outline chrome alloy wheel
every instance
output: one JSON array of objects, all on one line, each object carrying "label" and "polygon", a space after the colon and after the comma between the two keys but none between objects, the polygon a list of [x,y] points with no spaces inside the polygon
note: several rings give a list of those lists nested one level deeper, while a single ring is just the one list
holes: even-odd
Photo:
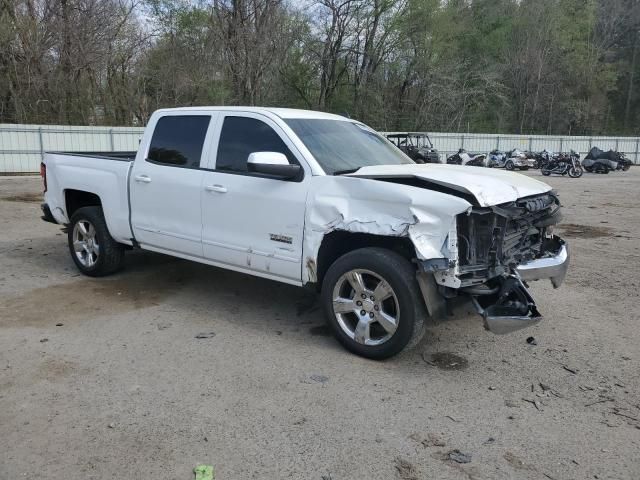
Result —
[{"label": "chrome alloy wheel", "polygon": [[73,246],[75,254],[79,262],[85,267],[90,268],[94,266],[98,260],[99,254],[99,246],[96,234],[96,230],[92,223],[84,219],[79,221],[74,225],[73,232]]},{"label": "chrome alloy wheel", "polygon": [[395,293],[389,283],[380,276],[372,271],[361,269],[355,269],[347,272],[340,277],[334,286],[332,298],[333,311],[336,319],[343,332],[352,339],[361,344],[371,346],[383,344],[391,338],[397,329],[400,318],[399,303]]}]

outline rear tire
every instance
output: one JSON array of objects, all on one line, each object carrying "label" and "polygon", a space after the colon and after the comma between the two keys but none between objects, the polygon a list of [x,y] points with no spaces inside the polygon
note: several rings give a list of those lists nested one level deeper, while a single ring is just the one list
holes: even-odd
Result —
[{"label": "rear tire", "polygon": [[596,163],[593,167],[593,171],[596,173],[608,174],[608,167],[601,163]]},{"label": "rear tire", "polygon": [[108,230],[101,207],[94,206],[80,208],[72,215],[68,228],[68,246],[73,260],[80,272],[88,276],[95,277],[106,276],[122,268],[124,260],[124,246],[113,239]]},{"label": "rear tire", "polygon": [[416,277],[416,270],[407,259],[392,251],[381,248],[362,248],[348,253],[337,259],[331,266],[323,279],[321,297],[325,316],[337,339],[347,350],[364,357],[374,359],[382,359],[390,357],[398,353],[408,346],[415,346],[423,336],[426,312]]},{"label": "rear tire", "polygon": [[516,168],[515,167],[514,163],[510,160],[505,163],[505,168],[508,170],[512,171]]}]

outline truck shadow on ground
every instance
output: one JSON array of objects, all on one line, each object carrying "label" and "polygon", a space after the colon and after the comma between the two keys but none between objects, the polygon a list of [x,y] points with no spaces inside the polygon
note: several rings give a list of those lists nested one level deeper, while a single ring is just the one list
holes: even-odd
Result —
[{"label": "truck shadow on ground", "polygon": [[[37,271],[43,274],[66,271],[70,281],[32,289],[22,293],[0,299],[0,327],[16,327],[20,326],[43,327],[63,323],[67,325],[113,315],[132,313],[148,308],[156,308],[175,317],[171,322],[189,323],[198,328],[215,328],[216,323],[223,322],[277,336],[290,336],[294,339],[338,351],[342,351],[325,321],[318,295],[315,291],[147,251],[127,252],[124,270],[108,277],[92,278],[80,275],[75,269],[65,245],[59,237],[55,239],[35,239],[11,251],[13,258],[21,258]],[[471,307],[463,302],[457,302],[445,324],[457,324],[471,314]],[[434,342],[438,343],[438,349],[449,348],[446,341],[441,342],[430,332],[416,350],[418,356],[425,347],[434,351]],[[33,250],[41,252],[50,252],[47,257],[33,258]]]},{"label": "truck shadow on ground", "polygon": [[[65,273],[71,277],[71,281],[40,287],[12,296],[6,296],[0,300],[0,324],[35,325],[56,320],[120,313],[164,304],[172,300],[179,304],[186,303],[189,310],[206,314],[226,312],[235,316],[244,310],[258,313],[259,322],[264,320],[270,310],[281,322],[291,318],[291,324],[305,324],[318,323],[317,319],[321,317],[315,294],[305,289],[168,256],[144,251],[127,252],[125,267],[122,271],[108,277],[90,278],[77,273],[65,245],[48,239],[35,239],[17,243],[5,249],[4,253],[28,263],[30,276],[45,277],[52,272]],[[37,257],[32,252],[40,252]]]}]

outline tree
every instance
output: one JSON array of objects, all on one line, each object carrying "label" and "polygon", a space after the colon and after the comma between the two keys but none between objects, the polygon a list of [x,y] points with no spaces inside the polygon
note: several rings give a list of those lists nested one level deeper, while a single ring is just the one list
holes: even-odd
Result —
[{"label": "tree", "polygon": [[640,133],[640,0],[305,0],[294,2],[287,0],[0,0],[0,122],[127,125],[144,123],[156,108],[190,105],[270,105],[317,109],[349,114],[380,129],[582,134],[617,133]]}]

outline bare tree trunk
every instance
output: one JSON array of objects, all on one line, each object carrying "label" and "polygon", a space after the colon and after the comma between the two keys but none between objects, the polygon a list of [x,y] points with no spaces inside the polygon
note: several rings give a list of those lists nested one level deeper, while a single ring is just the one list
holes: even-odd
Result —
[{"label": "bare tree trunk", "polygon": [[[320,88],[318,100],[318,107],[323,110],[328,107],[341,79],[346,71],[348,60],[342,56],[345,40],[350,31],[353,19],[355,0],[322,0],[319,2],[329,10],[331,18],[324,42],[323,49],[320,60]],[[341,59],[345,65],[338,66]]]},{"label": "bare tree trunk", "polygon": [[70,16],[68,0],[59,0],[61,8],[62,30],[62,44],[60,60],[61,61],[62,83],[63,94],[62,99],[62,107],[59,112],[61,123],[69,123],[72,118],[73,104],[73,94],[72,89],[75,79],[73,78],[71,52],[72,46]]},{"label": "bare tree trunk", "polygon": [[530,131],[533,132],[535,128],[536,119],[535,117],[538,105],[539,98],[540,94],[542,74],[544,64],[545,52],[546,48],[541,54],[541,56],[539,59],[537,72],[536,85],[536,91],[534,97],[533,105],[532,110],[530,127]]},{"label": "bare tree trunk", "polygon": [[[377,58],[380,48],[380,44],[376,45],[376,38],[378,34],[382,17],[387,10],[391,7],[391,2],[384,0],[374,0],[372,12],[369,13],[366,22],[365,41],[362,50],[360,64],[355,68],[354,81],[354,105],[356,116],[361,117],[363,113],[361,102],[361,90],[366,87],[369,82],[370,77],[376,69],[379,58]],[[384,43],[386,35],[383,35],[383,38],[379,40],[379,43]]]},{"label": "bare tree trunk", "polygon": [[640,28],[636,33],[633,50],[630,68],[629,80],[626,98],[624,117],[623,127],[626,133],[629,129],[629,124],[634,87],[636,65],[637,57],[637,53],[639,48],[640,38]]},{"label": "bare tree trunk", "polygon": [[555,92],[555,85],[552,89],[551,98],[550,104],[548,121],[547,132],[546,132],[548,135],[551,134],[552,129],[551,131],[553,116],[553,111]]}]

